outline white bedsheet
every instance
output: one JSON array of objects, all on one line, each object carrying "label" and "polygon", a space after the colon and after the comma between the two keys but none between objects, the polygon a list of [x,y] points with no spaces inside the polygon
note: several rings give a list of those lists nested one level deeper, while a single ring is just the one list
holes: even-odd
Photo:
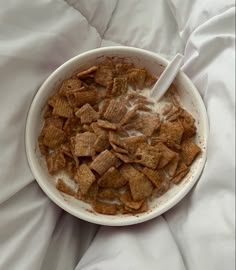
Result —
[{"label": "white bedsheet", "polygon": [[[193,0],[64,0],[9,0],[0,2],[0,186],[0,270],[70,270],[75,269],[80,270],[144,270],[168,269],[183,270],[235,270],[235,130],[235,4],[233,0]],[[24,147],[24,130],[27,112],[32,99],[39,87],[51,72],[68,59],[84,51],[102,46],[121,45],[138,47],[162,54],[169,59],[178,52],[184,53],[184,62],[183,69],[196,85],[206,105],[210,123],[209,149],[206,167],[198,183],[188,195],[175,207],[164,215],[144,224],[121,228],[101,227],[82,221],[64,212],[48,199],[35,182],[27,162]]]}]

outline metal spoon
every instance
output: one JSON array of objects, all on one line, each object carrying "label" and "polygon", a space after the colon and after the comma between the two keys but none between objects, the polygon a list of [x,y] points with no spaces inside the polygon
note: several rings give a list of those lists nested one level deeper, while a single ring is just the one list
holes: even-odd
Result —
[{"label": "metal spoon", "polygon": [[183,55],[178,53],[176,55],[168,65],[162,73],[160,77],[155,84],[152,89],[150,95],[150,97],[156,99],[154,100],[159,101],[163,96],[169,88],[171,84],[174,80],[182,64],[183,59]]}]

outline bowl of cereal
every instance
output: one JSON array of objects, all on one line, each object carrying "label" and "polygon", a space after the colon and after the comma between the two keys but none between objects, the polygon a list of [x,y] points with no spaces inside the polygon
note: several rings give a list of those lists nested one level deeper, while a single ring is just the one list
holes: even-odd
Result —
[{"label": "bowl of cereal", "polygon": [[202,100],[197,90],[189,78],[181,70],[163,98],[158,102],[150,98],[150,90],[169,62],[156,54],[137,48],[119,46],[102,48],[89,51],[72,58],[52,73],[39,89],[31,104],[26,123],[25,138],[26,153],[31,170],[37,182],[48,197],[60,207],[72,215],[90,222],[103,225],[118,226],[137,224],[159,216],[177,204],[190,190],[200,177],[206,161],[208,126],[207,114]]}]

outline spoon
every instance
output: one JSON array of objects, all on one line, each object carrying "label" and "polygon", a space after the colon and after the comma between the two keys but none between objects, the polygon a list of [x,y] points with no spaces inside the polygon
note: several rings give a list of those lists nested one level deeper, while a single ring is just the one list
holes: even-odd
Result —
[{"label": "spoon", "polygon": [[163,96],[169,88],[171,84],[174,80],[182,64],[183,59],[183,55],[178,53],[176,55],[168,65],[162,73],[161,75],[153,87],[150,94],[150,97],[155,99],[158,102]]}]

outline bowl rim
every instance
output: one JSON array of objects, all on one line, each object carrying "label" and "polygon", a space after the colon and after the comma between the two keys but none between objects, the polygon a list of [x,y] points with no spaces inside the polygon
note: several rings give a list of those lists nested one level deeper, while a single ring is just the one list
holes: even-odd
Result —
[{"label": "bowl rim", "polygon": [[116,226],[124,226],[138,224],[152,219],[161,215],[173,207],[182,200],[197,182],[205,166],[207,158],[208,139],[209,131],[209,125],[207,113],[204,103],[197,89],[191,80],[181,69],[178,74],[182,76],[184,80],[191,84],[196,98],[199,105],[199,110],[203,112],[204,119],[202,119],[205,132],[205,150],[201,157],[201,162],[194,178],[185,185],[176,195],[171,198],[158,210],[158,208],[152,211],[146,213],[146,215],[139,216],[133,215],[129,215],[126,217],[132,217],[130,221],[128,218],[123,217],[118,220],[113,220],[108,217],[105,221],[102,219],[98,219],[100,214],[96,215],[89,213],[77,213],[70,204],[65,204],[62,197],[61,198],[55,193],[49,191],[41,178],[33,161],[34,151],[29,143],[30,131],[30,124],[32,115],[37,102],[37,98],[55,76],[62,72],[65,67],[70,65],[74,62],[83,57],[95,55],[95,58],[98,53],[114,52],[114,56],[119,50],[119,53],[130,51],[133,54],[145,54],[156,59],[165,65],[166,65],[170,62],[158,54],[143,49],[125,46],[114,46],[110,47],[103,47],[90,50],[77,55],[65,62],[49,75],[34,95],[27,114],[25,125],[25,132],[24,137],[25,149],[28,163],[34,177],[37,182],[46,195],[56,204],[61,208],[72,215],[83,220],[99,225]]}]

